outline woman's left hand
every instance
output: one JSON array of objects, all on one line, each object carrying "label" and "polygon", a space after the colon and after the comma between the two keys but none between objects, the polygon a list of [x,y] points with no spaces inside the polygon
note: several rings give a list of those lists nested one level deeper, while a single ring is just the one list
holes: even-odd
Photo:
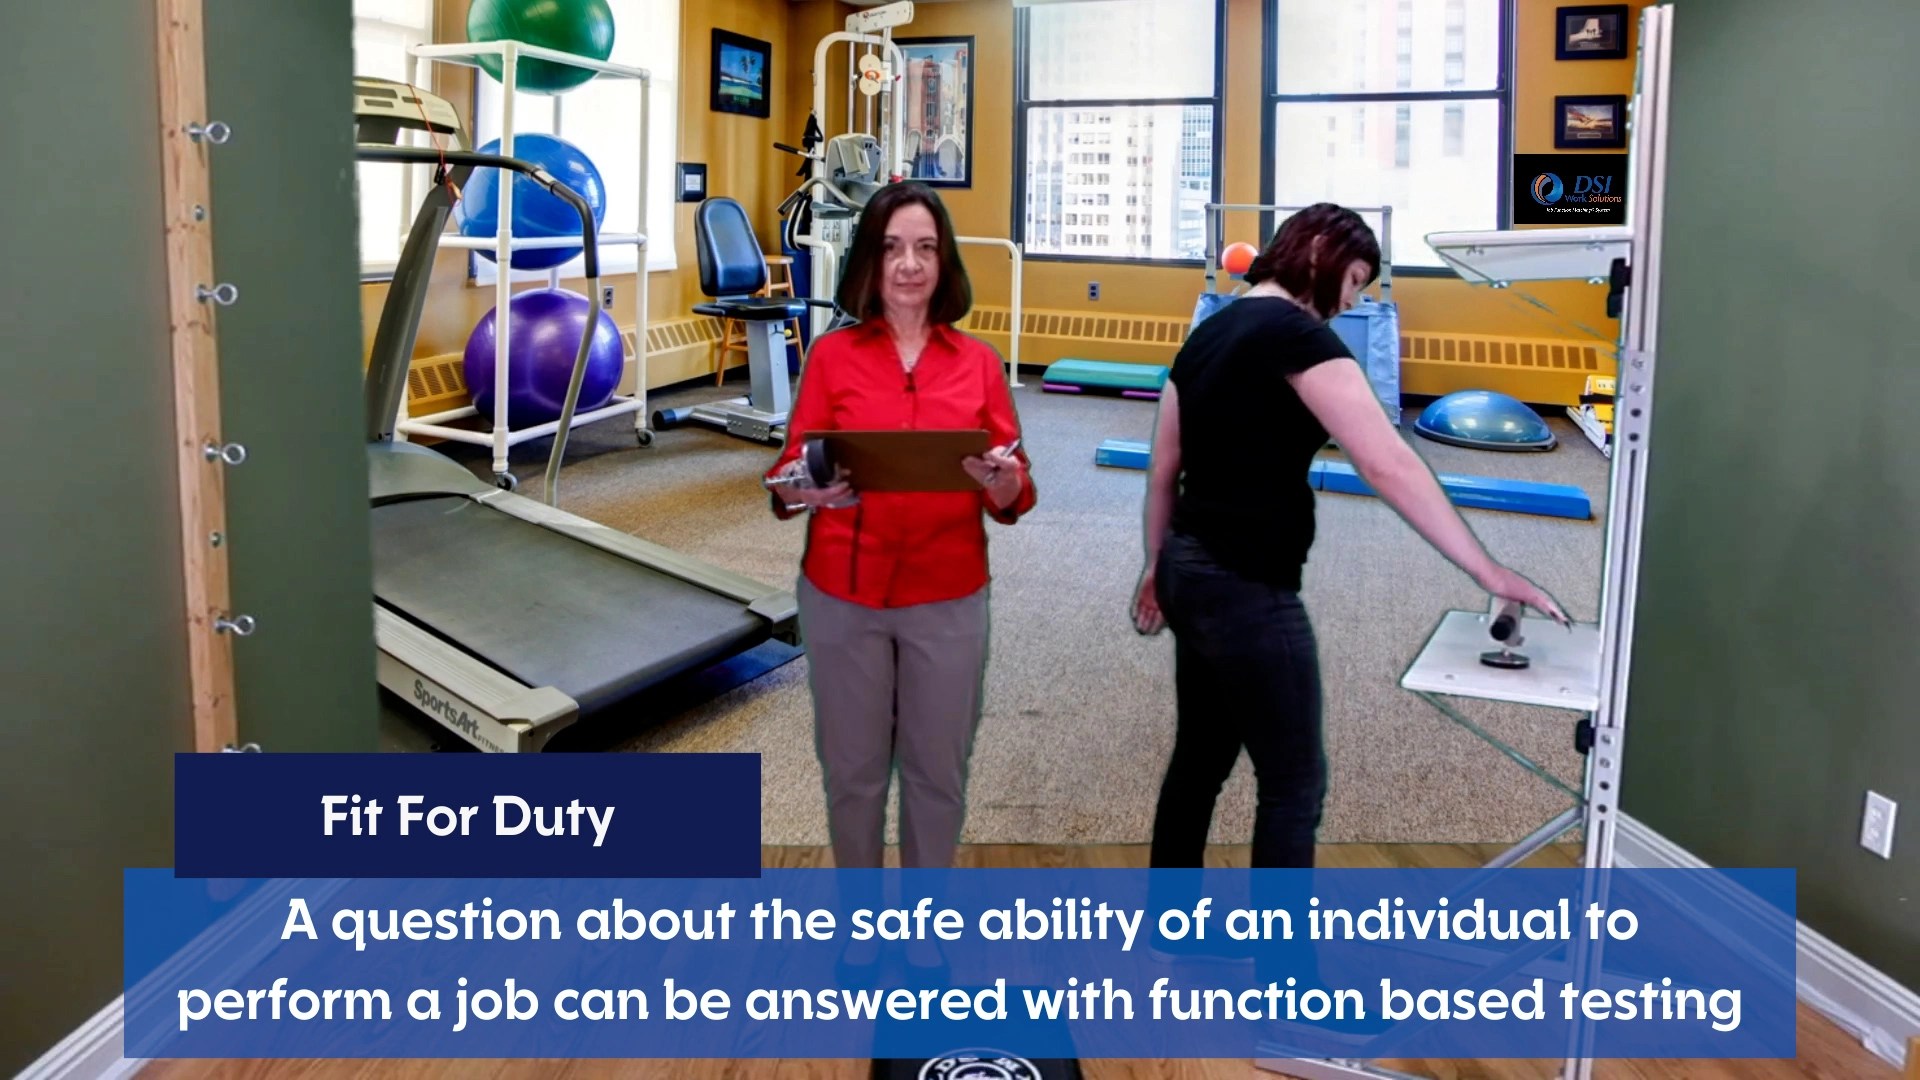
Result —
[{"label": "woman's left hand", "polygon": [[1136,632],[1146,636],[1157,635],[1166,625],[1166,619],[1158,601],[1155,566],[1150,562],[1144,572],[1136,591],[1132,613]]},{"label": "woman's left hand", "polygon": [[994,447],[984,455],[968,457],[962,463],[967,472],[984,488],[995,507],[1003,509],[1017,501],[1024,483],[1024,464],[1018,456],[1002,447]]}]

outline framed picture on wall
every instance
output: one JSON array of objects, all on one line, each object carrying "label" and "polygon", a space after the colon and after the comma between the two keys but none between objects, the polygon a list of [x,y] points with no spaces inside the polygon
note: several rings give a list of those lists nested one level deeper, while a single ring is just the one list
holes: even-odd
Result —
[{"label": "framed picture on wall", "polygon": [[909,179],[937,187],[971,188],[972,112],[973,99],[972,62],[975,40],[972,36],[895,38],[903,53],[907,69],[902,83]]},{"label": "framed picture on wall", "polygon": [[770,89],[771,43],[717,28],[712,31],[712,62],[711,107],[712,111],[764,118],[770,117]]},{"label": "framed picture on wall", "polygon": [[1560,96],[1555,98],[1555,148],[1560,149],[1620,149],[1626,146],[1626,117],[1627,99],[1625,95],[1599,95],[1595,96]]},{"label": "framed picture on wall", "polygon": [[1629,12],[1627,4],[1614,5],[1561,7],[1556,10],[1556,60],[1617,60],[1626,58]]}]

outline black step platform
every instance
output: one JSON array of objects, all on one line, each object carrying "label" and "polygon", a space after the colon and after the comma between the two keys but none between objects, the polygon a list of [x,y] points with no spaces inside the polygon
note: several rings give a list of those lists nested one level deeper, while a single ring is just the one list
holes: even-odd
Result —
[{"label": "black step platform", "polygon": [[886,1059],[873,1061],[872,1080],[1082,1080],[1083,1074],[1078,1059],[1030,1059],[986,1048],[959,1050],[928,1059]]}]

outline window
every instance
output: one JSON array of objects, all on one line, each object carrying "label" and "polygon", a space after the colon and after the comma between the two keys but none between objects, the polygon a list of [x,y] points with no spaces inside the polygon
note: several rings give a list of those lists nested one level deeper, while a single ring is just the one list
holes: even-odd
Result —
[{"label": "window", "polygon": [[[597,79],[557,97],[521,92],[516,103],[516,131],[554,133],[557,113],[560,135],[581,148],[601,172],[609,197],[602,229],[610,233],[645,232],[648,236],[648,271],[673,270],[677,264],[674,239],[680,25],[679,0],[608,0],[617,27],[610,61],[649,70],[651,98],[648,194],[649,220],[643,230],[639,222],[639,128],[636,120],[641,86],[632,79]],[[502,84],[484,74],[479,76],[473,137],[480,146],[498,137]],[[612,245],[601,252],[601,274],[634,273],[637,248]],[[477,282],[491,284],[497,269],[492,260],[473,259]],[[560,269],[563,278],[585,273],[578,258]],[[530,280],[545,279],[547,272],[522,272]]]},{"label": "window", "polygon": [[[1496,229],[1504,225],[1511,104],[1510,38],[1511,0],[1267,0],[1268,109],[1264,119],[1267,154],[1264,201],[1294,207],[1321,201],[1394,208],[1392,250],[1396,271],[1444,267],[1422,240],[1431,231]],[[1348,138],[1334,138],[1334,121],[1343,121]],[[1367,215],[1378,229],[1379,215]]]},{"label": "window", "polygon": [[[387,164],[361,164],[356,166],[360,202],[359,235],[363,275],[390,274],[397,261],[419,197],[425,193],[429,169]],[[354,0],[354,74],[405,82],[408,77],[408,49],[432,39],[433,0]],[[416,173],[410,186],[408,171]]]},{"label": "window", "polygon": [[[649,187],[649,271],[675,268],[673,171],[677,148],[679,0],[609,0],[617,28],[611,61],[649,69],[651,76],[651,153]],[[555,103],[561,108],[562,134],[589,154],[606,183],[609,203],[602,228],[608,232],[638,232],[638,82],[608,79],[595,81],[558,97],[521,93],[516,126],[519,132],[553,132]],[[362,275],[378,276],[391,273],[418,204],[431,180],[429,166],[362,165],[358,168]],[[402,81],[410,78],[408,48],[432,41],[433,0],[354,0],[355,73]],[[475,68],[477,91],[471,136],[476,147],[498,137],[501,85]],[[602,254],[602,274],[635,272],[635,247],[608,247]],[[475,259],[480,282],[491,283],[496,269],[491,261]],[[434,65],[422,61],[413,77],[428,85]],[[562,268],[563,277],[583,273],[580,259]]]},{"label": "window", "polygon": [[[1219,148],[1214,137],[1222,92],[1220,59],[1223,0],[1016,0],[1016,182],[1021,189],[1014,202],[1021,215],[1013,226],[1028,256],[1139,261],[1199,261],[1205,258],[1205,204],[1217,201]],[[1067,230],[1068,225],[1108,225],[1112,215],[1068,215],[1064,206],[1137,206],[1123,228],[1097,233]],[[1123,145],[1126,153],[1075,153],[1069,147]],[[1085,171],[1083,165],[1110,166],[1104,171]]]}]

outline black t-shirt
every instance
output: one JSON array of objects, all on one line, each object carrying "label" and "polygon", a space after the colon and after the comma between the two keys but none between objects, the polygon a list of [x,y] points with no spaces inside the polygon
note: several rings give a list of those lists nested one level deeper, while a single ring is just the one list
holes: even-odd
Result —
[{"label": "black t-shirt", "polygon": [[1330,436],[1297,395],[1287,378],[1325,361],[1353,355],[1331,327],[1285,298],[1260,296],[1236,299],[1195,328],[1174,361],[1170,375],[1178,395],[1182,472],[1171,528],[1198,541],[1221,566],[1251,580],[1288,590],[1300,589],[1301,572],[1315,535],[1314,498],[1308,477],[1313,459]]}]

